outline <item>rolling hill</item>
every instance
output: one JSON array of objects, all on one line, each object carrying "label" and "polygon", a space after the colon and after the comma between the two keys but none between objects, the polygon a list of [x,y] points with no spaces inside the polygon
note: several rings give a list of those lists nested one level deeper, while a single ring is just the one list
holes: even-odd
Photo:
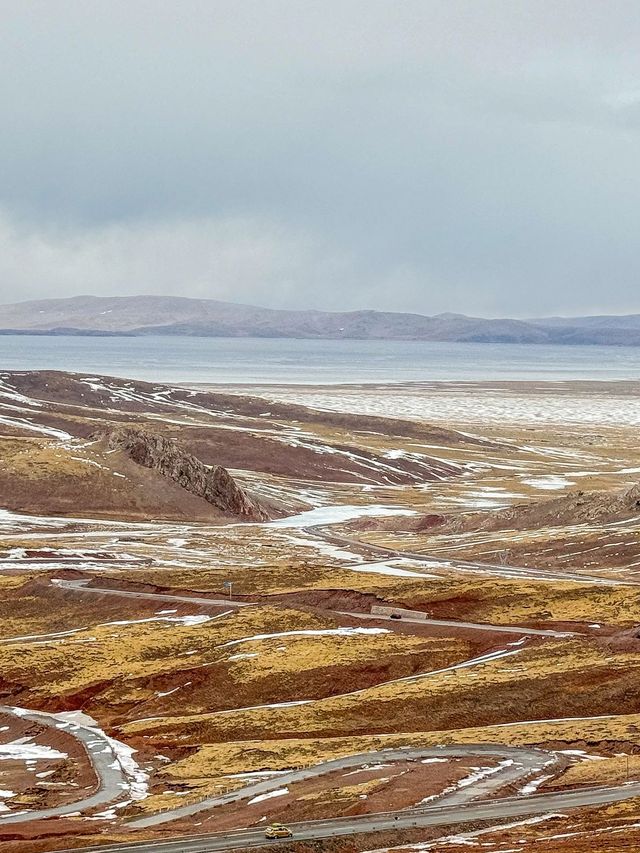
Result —
[{"label": "rolling hill", "polygon": [[605,317],[551,318],[526,321],[506,318],[488,319],[448,313],[429,316],[419,314],[366,310],[346,312],[334,312],[311,310],[282,310],[237,304],[210,299],[142,295],[121,297],[83,296],[6,304],[0,307],[0,334],[65,335],[174,335],[216,337],[264,337],[342,339],[380,339],[499,343],[640,345],[640,315]]}]

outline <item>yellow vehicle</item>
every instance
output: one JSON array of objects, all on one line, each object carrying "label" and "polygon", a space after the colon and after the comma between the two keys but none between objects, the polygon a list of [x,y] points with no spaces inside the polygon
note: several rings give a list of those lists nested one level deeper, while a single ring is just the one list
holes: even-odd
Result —
[{"label": "yellow vehicle", "polygon": [[272,839],[291,838],[293,835],[292,831],[286,826],[278,823],[273,823],[265,830],[265,837],[268,839]]}]

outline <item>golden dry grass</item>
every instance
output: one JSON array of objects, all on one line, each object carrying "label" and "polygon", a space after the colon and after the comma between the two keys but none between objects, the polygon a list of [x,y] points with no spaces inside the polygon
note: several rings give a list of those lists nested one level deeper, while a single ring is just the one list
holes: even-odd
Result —
[{"label": "golden dry grass", "polygon": [[[440,744],[469,744],[478,743],[520,746],[566,743],[592,744],[596,752],[602,742],[626,743],[631,749],[640,747],[640,714],[595,719],[548,721],[531,724],[515,723],[507,725],[468,728],[452,731],[412,732],[374,736],[315,738],[289,738],[281,740],[231,741],[197,747],[191,755],[168,765],[160,771],[158,779],[172,786],[192,790],[192,800],[246,784],[241,780],[228,778],[233,774],[263,771],[275,771],[313,765],[347,755],[410,746],[436,746]],[[552,784],[563,787],[575,784],[607,784],[622,780],[619,775],[626,772],[626,759],[613,757],[602,761],[585,761],[572,766]],[[170,794],[163,806],[156,796],[142,806],[148,810],[175,804]],[[631,778],[640,771],[640,758],[632,755],[630,759]],[[617,813],[628,808],[623,804],[612,808]]]},{"label": "golden dry grass", "polygon": [[0,641],[16,637],[30,637],[34,639],[38,636],[81,628],[112,619],[138,618],[152,614],[154,610],[154,603],[145,601],[138,602],[121,598],[89,598],[67,593],[53,585],[49,585],[47,576],[36,571],[10,575],[0,574],[0,589],[3,593],[0,597]]},{"label": "golden dry grass", "polygon": [[627,779],[635,781],[640,779],[640,755],[625,755],[621,754],[599,760],[585,760],[572,765],[559,777],[548,784],[552,787],[562,786],[571,787],[582,785],[615,785],[625,783]]},{"label": "golden dry grass", "polygon": [[486,576],[481,579],[460,579],[459,577],[445,585],[436,584],[420,591],[415,586],[403,599],[413,604],[419,604],[427,610],[430,606],[438,612],[447,607],[457,607],[458,618],[497,624],[526,624],[549,621],[601,622],[614,625],[626,626],[640,621],[640,586],[610,586],[573,582],[541,582],[504,579]]},{"label": "golden dry grass", "polygon": [[[416,679],[395,681],[297,706],[165,718],[123,726],[128,736],[143,733],[163,743],[178,738],[186,744],[206,743],[241,735],[246,738],[312,735],[320,737],[349,732],[359,735],[374,731],[428,730],[463,722],[481,714],[488,721],[506,721],[514,715],[521,715],[527,704],[542,717],[578,715],[575,710],[582,709],[585,714],[594,713],[592,706],[626,691],[637,679],[640,655],[623,652],[612,657],[608,650],[582,640],[558,640],[526,648],[511,657],[491,661],[453,672],[443,672]],[[596,688],[597,681],[602,681],[603,699]]]},{"label": "golden dry grass", "polygon": [[5,476],[9,473],[14,476],[31,479],[50,478],[62,475],[82,478],[95,476],[99,470],[96,466],[82,461],[81,453],[62,449],[57,442],[38,438],[12,439],[5,437],[0,442],[0,462]]},{"label": "golden dry grass", "polygon": [[[101,707],[131,708],[131,715],[142,717],[162,712],[199,711],[207,707],[233,707],[234,701],[246,705],[276,700],[285,689],[292,698],[306,698],[307,691],[327,690],[326,684],[349,685],[349,668],[367,683],[387,677],[387,672],[409,673],[426,668],[437,668],[465,658],[470,653],[467,642],[426,638],[391,633],[370,633],[303,635],[286,633],[293,631],[336,631],[337,625],[333,619],[291,609],[270,607],[251,607],[229,612],[201,624],[187,625],[156,617],[146,617],[128,624],[98,623],[65,637],[0,645],[0,667],[5,683],[27,691],[28,701],[34,704],[99,693]],[[282,633],[286,635],[262,639],[247,639],[257,635]],[[182,672],[190,674],[173,682]],[[152,702],[149,712],[142,706]],[[168,693],[158,706],[163,692]],[[188,687],[194,680],[198,687]]]},{"label": "golden dry grass", "polygon": [[303,795],[298,798],[301,801],[310,801],[319,804],[342,804],[356,800],[361,797],[370,795],[386,785],[386,781],[378,779],[373,779],[366,781],[350,785],[336,786],[321,792],[311,792]]},{"label": "golden dry grass", "polygon": [[340,590],[372,594],[380,599],[423,610],[435,617],[500,624],[527,625],[546,621],[598,623],[626,626],[640,622],[640,586],[611,586],[571,581],[538,581],[459,572],[434,567],[437,577],[407,578],[355,571],[331,564],[331,560],[311,552],[305,560],[299,555],[288,557],[285,547],[276,540],[268,551],[268,563],[257,566],[243,564],[241,554],[236,565],[219,567],[194,564],[193,568],[120,570],[105,573],[115,578],[148,583],[164,588],[191,589],[207,593],[223,594],[223,582],[230,579],[238,595],[252,596],[277,595],[299,592]]},{"label": "golden dry grass", "polygon": [[234,658],[239,654],[252,656],[230,659],[230,674],[233,679],[244,682],[272,675],[283,675],[331,666],[349,667],[369,660],[373,664],[386,656],[423,652],[429,655],[435,668],[440,663],[464,659],[469,647],[465,642],[443,639],[434,639],[390,634],[341,636],[299,637],[292,636],[247,642],[229,650]]},{"label": "golden dry grass", "polygon": [[[0,668],[6,681],[15,680],[29,685],[33,696],[59,695],[83,689],[89,685],[124,679],[150,679],[154,676],[214,662],[222,656],[217,647],[226,642],[265,630],[266,625],[272,631],[284,631],[302,627],[326,627],[326,622],[306,613],[269,608],[247,608],[200,625],[184,625],[162,620],[123,624],[98,624],[67,637],[36,644],[29,642],[0,646]],[[197,651],[195,655],[186,655],[193,650]],[[121,680],[117,690],[123,689]]]},{"label": "golden dry grass", "polygon": [[18,589],[31,581],[34,575],[26,572],[18,575],[14,575],[0,574],[0,588],[4,591]]}]

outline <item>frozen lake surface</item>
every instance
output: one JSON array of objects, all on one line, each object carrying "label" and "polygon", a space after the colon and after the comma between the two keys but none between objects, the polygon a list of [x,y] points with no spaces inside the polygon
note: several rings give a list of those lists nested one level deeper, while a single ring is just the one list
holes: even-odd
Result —
[{"label": "frozen lake surface", "polygon": [[97,337],[0,335],[0,370],[56,369],[91,374],[102,374],[161,382],[288,384],[380,383],[446,381],[581,380],[640,379],[640,347],[567,346],[453,343],[409,341],[381,341],[166,337]]}]

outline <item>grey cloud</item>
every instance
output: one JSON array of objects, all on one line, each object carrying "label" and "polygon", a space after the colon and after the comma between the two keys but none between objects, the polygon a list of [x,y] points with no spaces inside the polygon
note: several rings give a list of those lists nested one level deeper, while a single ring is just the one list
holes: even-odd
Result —
[{"label": "grey cloud", "polygon": [[5,130],[0,137],[0,203],[3,209],[0,299],[84,292],[119,293],[151,292],[203,294],[277,306],[386,309],[518,315],[638,310],[636,238],[640,225],[640,194],[637,129],[640,116],[640,6],[635,2],[506,0],[188,0],[12,2],[0,2],[0,102]]}]

